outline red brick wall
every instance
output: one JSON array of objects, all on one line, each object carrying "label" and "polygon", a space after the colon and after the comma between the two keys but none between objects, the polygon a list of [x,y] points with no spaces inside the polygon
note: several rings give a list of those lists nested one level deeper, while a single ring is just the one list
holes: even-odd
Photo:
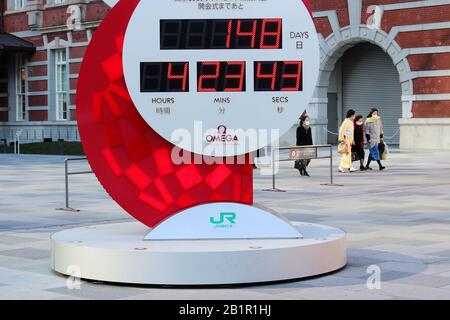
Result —
[{"label": "red brick wall", "polygon": [[428,54],[410,55],[408,58],[409,63],[412,71],[429,70],[450,70],[450,53],[436,53],[434,54]]},{"label": "red brick wall", "polygon": [[450,101],[446,100],[447,101],[425,101],[415,102],[413,107],[413,111],[415,118],[450,118]]},{"label": "red brick wall", "polygon": [[320,0],[316,1],[314,0],[310,0],[310,2],[313,12],[320,11],[336,10],[338,15],[338,20],[341,27],[349,25],[349,21],[348,8],[347,0]]},{"label": "red brick wall", "polygon": [[40,121],[47,121],[48,119],[48,111],[46,110],[32,110],[30,111],[29,112],[29,121],[33,122]]}]

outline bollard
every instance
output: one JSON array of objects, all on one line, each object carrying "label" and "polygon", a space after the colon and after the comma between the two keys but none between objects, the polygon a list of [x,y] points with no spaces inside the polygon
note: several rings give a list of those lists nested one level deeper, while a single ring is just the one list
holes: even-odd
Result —
[{"label": "bollard", "polygon": [[64,139],[58,139],[60,154],[60,155],[64,155]]},{"label": "bollard", "polygon": [[3,145],[3,153],[7,153],[7,140],[6,139],[2,139]]}]

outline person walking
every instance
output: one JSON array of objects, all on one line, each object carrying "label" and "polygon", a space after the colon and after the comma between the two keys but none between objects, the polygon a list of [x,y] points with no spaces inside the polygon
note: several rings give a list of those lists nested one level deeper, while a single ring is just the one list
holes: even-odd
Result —
[{"label": "person walking", "polygon": [[365,157],[365,142],[364,135],[365,137],[364,124],[364,120],[362,115],[359,115],[355,117],[354,126],[354,137],[355,143],[353,146],[352,151],[353,153],[356,157],[355,161],[359,160],[360,162],[360,171],[365,171],[366,169],[364,165]]},{"label": "person walking", "polygon": [[[297,129],[296,136],[296,146],[308,146],[313,145],[312,132],[310,125],[310,118],[305,111],[300,118],[300,125]],[[309,174],[306,170],[312,160],[297,160],[294,167],[298,169],[301,176],[309,176]]]},{"label": "person walking", "polygon": [[379,114],[379,110],[376,108],[372,108],[366,120],[366,136],[368,143],[370,151],[368,161],[366,166],[366,170],[371,170],[370,165],[372,161],[376,161],[379,166],[379,170],[381,171],[385,169],[381,162],[380,151],[380,146],[384,147],[383,137],[384,139],[382,120]]},{"label": "person walking", "polygon": [[339,143],[340,145],[338,149],[342,155],[342,157],[339,168],[339,172],[345,173],[348,172],[353,172],[357,171],[352,165],[352,147],[354,144],[354,127],[355,111],[351,109],[347,113],[346,118],[343,122],[340,128],[339,133]]}]

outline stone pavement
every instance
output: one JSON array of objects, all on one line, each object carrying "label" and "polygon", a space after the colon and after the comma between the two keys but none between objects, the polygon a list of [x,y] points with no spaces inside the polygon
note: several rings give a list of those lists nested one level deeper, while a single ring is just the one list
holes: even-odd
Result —
[{"label": "stone pavement", "polygon": [[[328,160],[315,160],[310,169],[311,178],[301,178],[290,163],[284,163],[277,177],[278,187],[285,189],[285,194],[260,191],[271,186],[271,176],[261,176],[255,171],[255,200],[283,213],[291,220],[322,223],[342,228],[349,233],[348,267],[330,275],[289,283],[214,289],[180,288],[159,288],[140,286],[128,286],[82,281],[80,289],[67,289],[67,279],[50,271],[50,246],[49,237],[53,232],[77,226],[111,222],[132,221],[109,197],[100,186],[93,175],[71,176],[71,206],[81,209],[80,213],[71,213],[54,210],[64,205],[63,157],[0,155],[0,299],[450,299],[450,152],[399,152],[392,153],[386,172],[372,172],[337,175],[336,179],[343,187],[321,186],[328,181]],[[368,289],[368,267],[381,269],[381,289]],[[72,170],[87,169],[85,162],[72,165]]]}]

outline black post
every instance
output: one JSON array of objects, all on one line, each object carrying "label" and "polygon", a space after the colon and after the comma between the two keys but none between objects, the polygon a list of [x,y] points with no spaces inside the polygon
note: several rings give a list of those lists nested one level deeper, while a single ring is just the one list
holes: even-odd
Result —
[{"label": "black post", "polygon": [[58,139],[59,145],[60,155],[64,155],[64,139]]},{"label": "black post", "polygon": [[7,140],[6,139],[2,139],[3,143],[3,153],[7,153]]}]

